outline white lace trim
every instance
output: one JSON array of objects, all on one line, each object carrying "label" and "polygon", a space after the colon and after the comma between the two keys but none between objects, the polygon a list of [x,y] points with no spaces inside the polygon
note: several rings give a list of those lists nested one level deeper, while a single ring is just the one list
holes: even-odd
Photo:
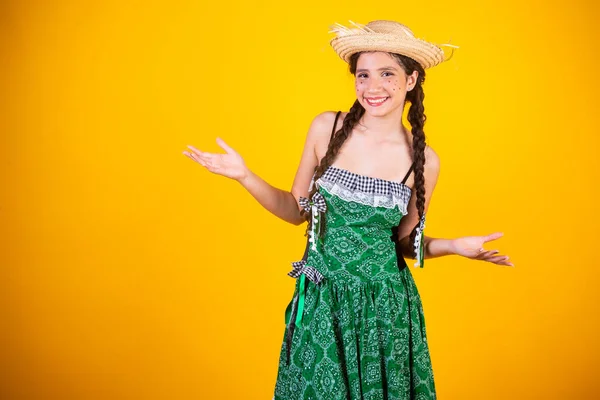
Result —
[{"label": "white lace trim", "polygon": [[351,201],[370,206],[387,208],[389,209],[398,206],[400,211],[403,215],[407,215],[407,208],[410,195],[394,193],[390,191],[389,193],[385,194],[364,192],[355,189],[351,190],[339,183],[319,178],[321,179],[317,180],[317,186],[324,188],[327,192],[340,198],[346,201]]},{"label": "white lace trim", "polygon": [[422,266],[423,262],[421,251],[421,247],[423,244],[423,240],[425,224],[425,216],[424,214],[420,221],[419,225],[416,229],[416,235],[414,244],[414,248],[416,261],[414,265],[416,267]]},{"label": "white lace trim", "polygon": [[311,249],[315,251],[317,250],[317,247],[316,247],[318,239],[316,236],[316,231],[317,223],[319,222],[318,213],[317,207],[313,205],[311,208],[311,229],[308,233],[309,237],[309,241],[311,244]]}]

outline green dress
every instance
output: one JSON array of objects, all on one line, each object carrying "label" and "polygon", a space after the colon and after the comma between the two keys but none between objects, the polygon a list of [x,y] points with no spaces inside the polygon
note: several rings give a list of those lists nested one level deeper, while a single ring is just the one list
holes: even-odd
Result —
[{"label": "green dress", "polygon": [[[406,212],[412,189],[402,183],[367,177],[331,165],[315,183],[318,189],[311,200],[301,199],[313,218],[305,257],[295,264],[291,276],[297,278],[293,298],[286,312],[286,329],[280,355],[274,400],[375,400],[410,399],[423,400],[436,398],[433,373],[428,347],[422,305],[414,280],[402,257],[398,255],[393,232]],[[422,217],[414,246],[418,255],[415,266],[423,266],[423,238],[424,221]],[[321,218],[325,218],[324,236],[319,235]]]}]

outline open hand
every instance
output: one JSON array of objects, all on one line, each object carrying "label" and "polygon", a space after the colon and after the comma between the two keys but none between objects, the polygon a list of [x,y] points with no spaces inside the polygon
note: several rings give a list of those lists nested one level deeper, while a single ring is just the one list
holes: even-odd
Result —
[{"label": "open hand", "polygon": [[241,156],[234,150],[224,142],[220,137],[216,139],[218,145],[225,151],[225,154],[219,154],[203,152],[190,145],[187,146],[192,152],[184,151],[183,154],[202,165],[211,172],[225,176],[232,179],[239,180],[247,176],[248,170]]},{"label": "open hand", "polygon": [[483,247],[484,243],[498,239],[504,235],[501,233],[497,232],[486,236],[473,236],[457,238],[452,240],[452,245],[456,254],[467,258],[495,263],[499,265],[513,266],[515,265],[508,261],[509,257],[507,256],[495,255],[500,251],[496,250],[485,250]]}]

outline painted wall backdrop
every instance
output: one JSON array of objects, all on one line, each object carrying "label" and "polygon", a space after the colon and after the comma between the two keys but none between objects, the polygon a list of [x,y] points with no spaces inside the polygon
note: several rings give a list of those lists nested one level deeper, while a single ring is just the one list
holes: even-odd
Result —
[{"label": "painted wall backdrop", "polygon": [[499,2],[425,0],[417,2],[311,1],[295,2],[253,1],[7,1],[0,2],[0,154],[2,187],[0,203],[0,332],[0,398],[9,400],[182,399],[271,399],[284,327],[284,310],[292,296],[294,280],[285,275],[304,250],[304,226],[292,226],[267,213],[238,183],[210,173],[181,154],[189,144],[208,151],[221,151],[214,141],[218,135],[243,155],[250,168],[274,186],[290,190],[309,124],[320,111],[348,109],[353,101],[353,78],[328,45],[330,24],[389,19],[405,22],[419,38],[461,46],[451,61],[429,71],[425,86],[428,142],[441,156],[441,175],[428,215],[427,234],[439,238],[504,231],[505,237],[488,246],[511,256],[515,269],[453,257],[430,260],[422,270],[412,269],[422,297],[439,399],[600,399],[598,213],[597,209],[599,166],[598,75],[599,5],[594,1],[510,0]]}]

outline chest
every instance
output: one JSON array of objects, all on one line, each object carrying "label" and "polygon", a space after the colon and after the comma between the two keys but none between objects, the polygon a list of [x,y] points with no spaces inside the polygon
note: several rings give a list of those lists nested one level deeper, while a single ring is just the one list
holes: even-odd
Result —
[{"label": "chest", "polygon": [[[371,139],[366,139],[359,135],[351,135],[339,149],[332,165],[361,175],[379,178],[384,180],[395,181],[401,181],[412,162],[412,158],[409,147],[402,143],[395,141],[389,141],[377,142]],[[316,152],[319,161],[324,157],[327,151],[328,142],[318,147]]]}]

